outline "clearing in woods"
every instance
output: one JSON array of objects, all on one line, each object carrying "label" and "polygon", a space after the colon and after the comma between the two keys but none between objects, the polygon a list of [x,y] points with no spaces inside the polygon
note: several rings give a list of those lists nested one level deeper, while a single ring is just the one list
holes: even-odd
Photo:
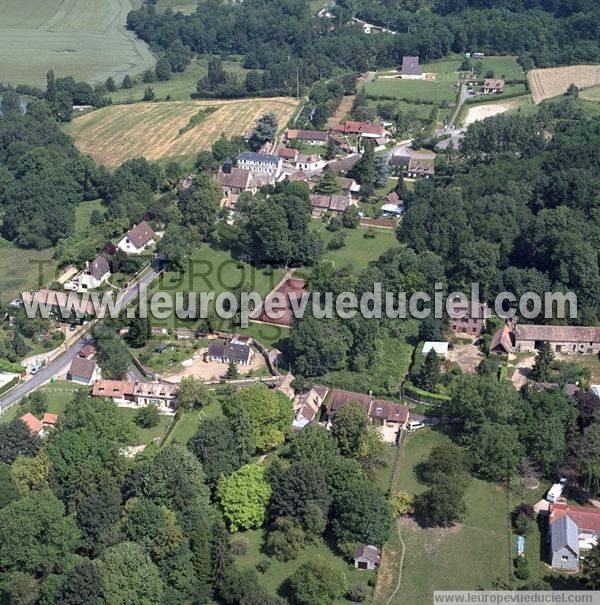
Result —
[{"label": "clearing in woods", "polygon": [[[117,165],[128,159],[143,156],[150,160],[177,160],[189,165],[199,151],[207,149],[225,132],[228,137],[246,134],[258,118],[264,113],[270,111],[276,113],[280,129],[285,126],[299,103],[297,99],[283,98],[258,98],[226,101],[222,100],[182,101],[109,106],[77,117],[65,127],[66,132],[75,138],[76,145],[83,152],[92,156],[97,162],[109,166]],[[190,119],[203,108],[217,108],[196,125],[190,128]]]},{"label": "clearing in woods", "polygon": [[70,75],[76,79],[94,83],[103,82],[109,75],[119,80],[127,73],[136,74],[153,67],[155,60],[147,45],[125,29],[126,15],[139,5],[137,0],[0,0],[0,82],[44,86],[47,71],[52,67],[58,77]]},{"label": "clearing in woods", "polygon": [[600,65],[576,65],[561,67],[530,70],[527,75],[534,104],[537,104],[543,100],[561,95],[565,93],[570,85],[574,84],[580,88],[585,88],[600,85]]}]

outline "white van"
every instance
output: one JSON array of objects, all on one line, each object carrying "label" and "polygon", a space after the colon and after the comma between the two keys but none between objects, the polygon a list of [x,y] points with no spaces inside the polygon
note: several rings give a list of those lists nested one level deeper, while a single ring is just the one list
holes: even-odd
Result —
[{"label": "white van", "polygon": [[407,430],[411,432],[417,430],[426,426],[423,422],[419,421],[409,421],[407,425]]},{"label": "white van", "polygon": [[559,482],[555,484],[549,489],[545,499],[548,501],[553,503],[558,501],[562,495],[564,489],[566,485],[566,478],[561,478]]}]

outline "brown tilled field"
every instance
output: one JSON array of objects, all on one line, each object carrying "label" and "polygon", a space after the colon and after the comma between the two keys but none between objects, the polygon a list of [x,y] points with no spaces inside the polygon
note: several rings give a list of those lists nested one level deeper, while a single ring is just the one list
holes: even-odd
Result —
[{"label": "brown tilled field", "polygon": [[564,94],[570,85],[574,84],[580,88],[584,88],[594,86],[600,84],[600,65],[576,65],[571,66],[541,69],[536,69],[529,71],[527,75],[532,96],[533,102],[536,104],[543,100]]},{"label": "brown tilled field", "polygon": [[[200,150],[207,149],[224,133],[228,136],[243,135],[248,132],[257,118],[269,110],[277,114],[279,125],[283,128],[293,114],[299,102],[295,98],[275,98],[246,99],[229,101],[223,100],[180,101],[109,106],[75,118],[66,128],[67,133],[74,137],[76,145],[81,151],[90,155],[99,163],[109,166],[117,165],[128,159],[143,156],[150,160],[177,159],[184,163],[192,160]],[[209,114],[196,126],[189,128],[190,119],[208,106],[217,110]]]}]

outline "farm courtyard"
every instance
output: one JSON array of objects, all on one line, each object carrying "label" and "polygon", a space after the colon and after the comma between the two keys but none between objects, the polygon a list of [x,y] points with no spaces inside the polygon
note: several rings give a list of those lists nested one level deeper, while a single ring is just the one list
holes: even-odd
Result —
[{"label": "farm courtyard", "polygon": [[[109,106],[75,118],[66,128],[66,132],[75,138],[77,147],[83,152],[92,156],[97,162],[109,166],[115,166],[128,159],[143,156],[150,160],[178,160],[184,163],[191,163],[199,151],[207,149],[225,132],[230,137],[245,134],[262,114],[270,110],[277,115],[279,126],[284,128],[299,103],[296,99],[276,97],[226,101],[220,100],[182,101]],[[203,112],[202,118],[198,119],[199,112]]]}]

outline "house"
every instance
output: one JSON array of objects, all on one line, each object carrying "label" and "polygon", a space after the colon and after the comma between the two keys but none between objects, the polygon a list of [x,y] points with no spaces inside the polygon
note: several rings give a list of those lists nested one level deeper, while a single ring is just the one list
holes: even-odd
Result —
[{"label": "house", "polygon": [[328,195],[310,194],[309,196],[313,210],[312,211],[312,215],[316,218],[322,218],[325,213],[329,211],[338,214],[342,213],[350,206],[351,202],[350,198],[347,196],[338,194]]},{"label": "house", "polygon": [[282,393],[292,401],[295,397],[295,393],[292,387],[292,383],[295,377],[289,371],[285,376],[281,376],[278,380],[276,385],[275,390]]},{"label": "house", "polygon": [[386,137],[387,133],[385,129],[382,125],[368,122],[354,121],[347,121],[343,124],[334,124],[331,128],[332,132],[339,134],[358,136],[373,139],[378,139],[382,137]]},{"label": "house", "polygon": [[150,246],[154,244],[156,233],[145,220],[130,229],[118,243],[116,247],[128,254],[139,254]]},{"label": "house", "polygon": [[507,324],[505,324],[494,333],[490,344],[490,352],[494,353],[509,354],[513,348],[511,327]]},{"label": "house", "polygon": [[301,143],[312,145],[323,145],[327,143],[329,134],[325,131],[307,130],[299,130],[291,129],[287,131],[286,138],[287,141],[297,141]]},{"label": "house", "polygon": [[42,422],[44,429],[52,429],[57,426],[58,418],[57,414],[45,412],[43,416]]},{"label": "house", "polygon": [[537,350],[542,342],[548,341],[554,353],[595,355],[600,353],[600,327],[562,326],[517,324],[514,331],[515,348],[517,352],[532,351]]},{"label": "house", "polygon": [[423,71],[421,66],[419,62],[419,56],[403,56],[402,63],[400,70],[400,77],[403,79],[423,79]]},{"label": "house", "polygon": [[483,92],[484,94],[501,93],[504,91],[505,82],[503,79],[489,78],[484,79]]},{"label": "house", "polygon": [[372,545],[362,545],[356,551],[354,557],[355,568],[363,570],[374,570],[379,565],[381,558],[381,551],[376,547]]},{"label": "house", "polygon": [[99,255],[94,260],[87,263],[86,268],[69,281],[64,284],[65,289],[79,291],[98,288],[103,282],[107,280],[111,273],[109,264],[105,257]]},{"label": "house", "polygon": [[449,342],[439,342],[429,341],[424,343],[422,351],[422,355],[426,355],[432,350],[438,355],[442,357],[447,357],[449,348]]},{"label": "house", "polygon": [[89,385],[96,381],[100,375],[99,369],[96,363],[93,359],[88,359],[77,356],[72,361],[67,374],[67,380]]},{"label": "house", "polygon": [[32,414],[28,412],[20,417],[20,420],[27,426],[32,436],[44,437],[43,422],[37,418]]},{"label": "house", "polygon": [[322,407],[324,401],[328,393],[328,388],[324,386],[314,386],[306,392],[302,394],[296,399],[294,407],[294,419],[291,425],[295,428],[303,428],[315,419]]},{"label": "house", "polygon": [[407,425],[409,418],[409,409],[406,405],[400,404],[386,400],[382,400],[373,398],[372,394],[365,394],[347,391],[339,389],[333,389],[330,393],[327,408],[327,416],[329,420],[337,410],[351,402],[359,402],[365,409],[369,418],[376,424],[380,426],[401,429]]},{"label": "house", "polygon": [[353,179],[345,177],[338,177],[338,181],[340,185],[342,193],[343,193],[349,196],[358,196],[360,192],[361,186]]},{"label": "house", "polygon": [[333,160],[328,163],[327,168],[335,172],[347,172],[353,169],[360,158],[361,157],[358,153],[353,155],[350,155],[345,158]]},{"label": "house", "polygon": [[258,153],[263,154],[269,154],[272,152],[273,148],[273,144],[271,141],[267,141],[259,148]]},{"label": "house", "polygon": [[210,343],[204,357],[205,361],[216,361],[224,363],[232,363],[245,366],[250,365],[254,356],[254,352],[251,346],[246,342],[234,338],[229,341],[222,339],[215,340]]},{"label": "house", "polygon": [[435,153],[428,157],[411,156],[403,154],[393,155],[390,159],[390,166],[393,174],[400,175],[410,178],[428,178],[435,174]]},{"label": "house", "polygon": [[383,204],[381,208],[384,217],[398,217],[402,215],[404,211],[404,205],[397,192],[393,191],[386,195],[386,203]]},{"label": "house", "polygon": [[245,170],[255,173],[268,175],[273,180],[277,178],[281,172],[283,160],[279,156],[271,154],[263,154],[252,152],[242,152],[237,157],[237,166]]},{"label": "house", "polygon": [[177,398],[178,386],[168,383],[137,381],[99,380],[92,386],[92,396],[110,398],[119,406],[128,407],[144,407],[150,404],[156,405],[162,413],[172,413],[177,406]]},{"label": "house", "polygon": [[97,397],[103,397],[112,399],[117,405],[129,402],[133,402],[134,383],[130,381],[110,380],[99,380],[93,384],[92,391],[92,396]]},{"label": "house", "polygon": [[234,167],[229,164],[224,164],[220,167],[216,178],[217,184],[221,186],[223,191],[222,205],[232,208],[235,206],[240,195],[244,192],[249,192],[254,195],[261,187],[268,184],[270,179],[267,175],[254,173],[239,167]]},{"label": "house", "polygon": [[307,182],[310,178],[308,174],[303,171],[299,170],[296,170],[290,174],[285,177],[289,182]]},{"label": "house", "polygon": [[600,508],[576,506],[564,503],[553,503],[549,505],[548,524],[549,559],[553,568],[574,571],[578,569],[579,561],[582,556],[581,552],[591,549],[598,541],[600,534]]},{"label": "house", "polygon": [[94,356],[96,352],[96,347],[92,344],[85,344],[81,349],[77,355],[81,358],[86,359],[90,359]]},{"label": "house", "polygon": [[295,165],[297,161],[299,154],[299,150],[285,147],[280,147],[277,151],[277,155],[282,158],[284,163]]},{"label": "house", "polygon": [[297,157],[296,165],[297,169],[302,171],[311,173],[318,172],[322,171],[327,162],[319,155],[315,154],[307,155],[302,154]]},{"label": "house", "polygon": [[465,301],[458,299],[448,302],[448,309],[450,327],[454,332],[478,338],[480,337],[485,326],[485,319],[487,308],[484,304],[472,301]]}]

